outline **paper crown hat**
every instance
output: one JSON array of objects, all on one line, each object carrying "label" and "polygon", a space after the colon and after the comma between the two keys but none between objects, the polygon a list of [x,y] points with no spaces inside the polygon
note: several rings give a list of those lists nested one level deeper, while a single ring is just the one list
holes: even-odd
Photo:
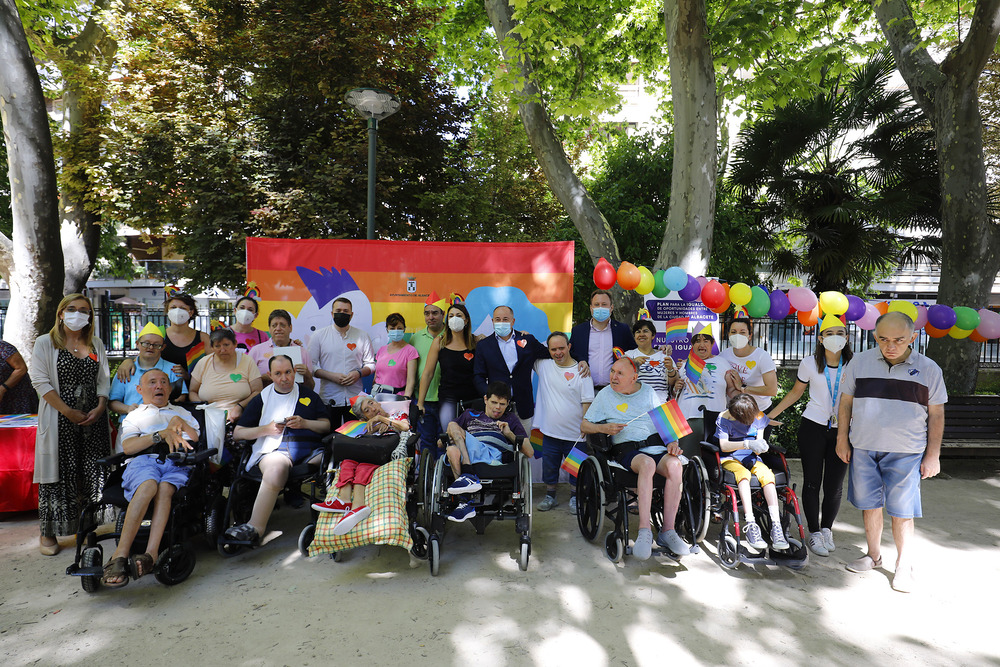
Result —
[{"label": "paper crown hat", "polygon": [[839,317],[831,314],[826,316],[822,321],[820,328],[820,332],[824,331],[829,328],[836,327],[846,327],[845,322]]},{"label": "paper crown hat", "polygon": [[693,333],[692,337],[699,335],[706,336],[714,341],[715,339],[711,328],[711,324],[707,323],[702,326],[701,330],[697,330]]},{"label": "paper crown hat", "polygon": [[163,329],[151,322],[147,322],[147,323],[140,332],[136,340],[146,335],[155,335],[165,339],[165,333]]},{"label": "paper crown hat", "polygon": [[365,399],[373,398],[372,396],[362,391],[357,395],[353,397],[349,400],[350,406],[350,411],[357,417],[363,419],[363,415],[361,412],[361,408]]}]

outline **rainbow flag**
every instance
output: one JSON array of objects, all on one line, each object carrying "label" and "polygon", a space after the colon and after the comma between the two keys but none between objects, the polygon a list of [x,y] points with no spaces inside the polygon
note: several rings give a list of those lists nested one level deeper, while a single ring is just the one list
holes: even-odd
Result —
[{"label": "rainbow flag", "polygon": [[359,420],[352,420],[346,422],[335,430],[338,433],[351,437],[359,437],[365,433],[367,426],[367,422]]},{"label": "rainbow flag", "polygon": [[692,429],[680,410],[676,400],[670,400],[647,413],[665,444],[679,440],[683,436],[692,433]]},{"label": "rainbow flag", "polygon": [[575,478],[578,474],[579,468],[582,462],[587,458],[587,454],[575,446],[574,446],[562,463],[561,468]]},{"label": "rainbow flag", "polygon": [[692,348],[689,354],[685,368],[685,373],[687,377],[693,385],[697,385],[701,378],[707,362],[697,355]]},{"label": "rainbow flag", "polygon": [[664,322],[665,332],[665,344],[670,344],[674,342],[685,341],[688,335],[688,318],[675,318]]},{"label": "rainbow flag", "polygon": [[206,356],[205,346],[203,342],[200,341],[187,351],[186,356],[186,362],[189,373],[193,372],[195,366],[202,358]]},{"label": "rainbow flag", "polygon": [[534,452],[534,458],[539,460],[542,456],[543,446],[543,434],[539,429],[535,428],[530,432],[530,442]]},{"label": "rainbow flag", "polygon": [[612,355],[615,361],[620,359],[625,356],[626,356],[624,350],[618,346],[612,348]]}]

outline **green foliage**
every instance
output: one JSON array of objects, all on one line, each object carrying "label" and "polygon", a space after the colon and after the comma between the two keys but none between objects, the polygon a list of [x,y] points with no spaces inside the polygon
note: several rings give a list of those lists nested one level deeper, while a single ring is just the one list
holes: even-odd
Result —
[{"label": "green foliage", "polygon": [[[802,414],[808,402],[806,394],[800,400],[783,411],[777,419],[782,422],[782,426],[772,429],[771,441],[785,449],[789,457],[798,457],[799,453],[797,437]],[[797,368],[782,367],[777,370],[778,392],[774,399],[775,404],[792,389],[796,380]]]}]

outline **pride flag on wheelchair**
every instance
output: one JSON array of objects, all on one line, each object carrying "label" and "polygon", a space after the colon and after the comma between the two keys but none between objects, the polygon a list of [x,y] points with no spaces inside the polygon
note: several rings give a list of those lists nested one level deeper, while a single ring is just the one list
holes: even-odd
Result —
[{"label": "pride flag on wheelchair", "polygon": [[693,432],[676,401],[672,399],[655,408],[647,413],[665,444],[676,441]]}]

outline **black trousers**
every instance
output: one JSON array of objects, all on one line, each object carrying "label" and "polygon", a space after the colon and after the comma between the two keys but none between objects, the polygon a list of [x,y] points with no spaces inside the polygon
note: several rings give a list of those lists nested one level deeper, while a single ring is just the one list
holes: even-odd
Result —
[{"label": "black trousers", "polygon": [[[803,471],[802,507],[810,533],[817,532],[824,528],[832,528],[840,507],[842,496],[844,479],[849,466],[837,456],[835,451],[838,429],[819,424],[803,417],[798,432],[798,441]],[[822,490],[822,503],[820,500]]]}]

